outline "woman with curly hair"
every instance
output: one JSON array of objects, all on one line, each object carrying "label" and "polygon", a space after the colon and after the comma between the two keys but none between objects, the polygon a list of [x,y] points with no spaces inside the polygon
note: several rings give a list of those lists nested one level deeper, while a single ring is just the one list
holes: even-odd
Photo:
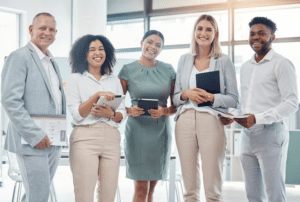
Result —
[{"label": "woman with curly hair", "polygon": [[120,81],[116,76],[112,75],[112,69],[115,62],[115,49],[106,37],[99,35],[85,35],[77,40],[73,46],[70,55],[70,62],[72,69],[72,74],[69,78],[66,88],[67,105],[73,118],[72,124],[74,128],[70,138],[70,166],[73,176],[74,189],[76,202],[93,202],[96,181],[98,181],[98,186],[97,190],[98,198],[98,202],[114,202],[118,179],[120,156],[120,134],[117,128],[120,121],[126,118],[126,114],[124,100],[115,112],[108,105],[100,106],[96,104],[100,96],[105,96],[106,100],[113,100],[116,95],[124,95]]}]

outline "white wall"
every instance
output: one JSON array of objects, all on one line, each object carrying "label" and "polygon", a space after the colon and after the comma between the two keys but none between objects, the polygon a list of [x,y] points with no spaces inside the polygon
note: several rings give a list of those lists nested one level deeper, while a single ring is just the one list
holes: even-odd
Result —
[{"label": "white wall", "polygon": [[71,0],[0,0],[0,10],[4,10],[8,8],[13,9],[18,12],[21,13],[23,18],[21,22],[23,26],[22,25],[20,34],[21,38],[21,46],[25,46],[30,39],[29,31],[28,33],[28,28],[31,23],[33,18],[37,13],[44,12],[48,12],[52,14],[56,18],[57,26],[58,31],[56,36],[56,40],[49,48],[55,57],[67,57],[71,46]]},{"label": "white wall", "polygon": [[87,34],[100,35],[106,35],[107,10],[107,0],[73,0],[73,41],[82,36]]}]

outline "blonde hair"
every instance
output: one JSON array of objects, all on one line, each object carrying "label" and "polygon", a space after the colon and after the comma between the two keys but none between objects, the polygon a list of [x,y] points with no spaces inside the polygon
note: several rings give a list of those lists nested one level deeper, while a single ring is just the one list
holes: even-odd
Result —
[{"label": "blonde hair", "polygon": [[195,33],[196,27],[199,22],[203,20],[206,20],[211,23],[214,29],[216,34],[214,39],[211,45],[211,51],[209,55],[210,57],[214,57],[218,58],[221,57],[222,53],[220,44],[219,39],[219,31],[217,23],[215,19],[210,15],[204,15],[206,14],[202,15],[195,21],[194,27],[192,35],[192,39],[190,47],[191,54],[196,55],[200,54],[199,53],[198,45],[195,38]]}]

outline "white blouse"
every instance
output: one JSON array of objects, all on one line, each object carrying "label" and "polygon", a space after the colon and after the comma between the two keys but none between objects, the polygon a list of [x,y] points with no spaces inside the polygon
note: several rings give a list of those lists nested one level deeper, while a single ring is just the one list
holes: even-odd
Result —
[{"label": "white blouse", "polygon": [[[211,108],[207,106],[198,107],[198,104],[194,103],[192,100],[188,99],[188,102],[185,103],[182,108],[180,113],[184,112],[187,108],[188,109],[192,108],[199,112],[206,112],[211,114],[217,117],[218,120],[218,113],[214,110]],[[189,89],[192,89],[197,87],[196,84],[196,74],[198,74],[205,73],[211,71],[208,69],[206,69],[200,72],[197,70],[195,66],[194,65],[190,76],[189,85]]]},{"label": "white blouse", "polygon": [[[120,123],[117,123],[109,118],[105,117],[100,117],[92,116],[91,113],[85,118],[81,117],[79,110],[79,105],[87,100],[97,92],[106,91],[112,92],[116,95],[123,95],[123,90],[119,78],[114,75],[106,75],[108,74],[103,75],[99,81],[91,74],[86,71],[82,74],[78,73],[74,73],[69,77],[66,88],[66,95],[67,105],[71,114],[73,118],[72,125],[89,125],[95,123],[99,121],[105,122],[114,127],[118,127]],[[123,117],[122,122],[126,119],[127,115],[125,107],[124,99],[119,106],[116,111],[122,113]]]}]

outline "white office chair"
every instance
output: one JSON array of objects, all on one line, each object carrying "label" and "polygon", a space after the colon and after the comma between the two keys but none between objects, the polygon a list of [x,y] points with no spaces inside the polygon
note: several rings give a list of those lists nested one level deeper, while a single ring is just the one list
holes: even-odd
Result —
[{"label": "white office chair", "polygon": [[[14,189],[12,198],[12,202],[20,202],[22,197],[21,195],[22,191],[22,180],[19,167],[17,162],[16,155],[13,153],[7,151],[8,160],[9,164],[8,175],[12,180],[16,181],[15,186],[14,184]],[[57,202],[57,199],[54,186],[52,182],[50,189],[49,202]]]}]

